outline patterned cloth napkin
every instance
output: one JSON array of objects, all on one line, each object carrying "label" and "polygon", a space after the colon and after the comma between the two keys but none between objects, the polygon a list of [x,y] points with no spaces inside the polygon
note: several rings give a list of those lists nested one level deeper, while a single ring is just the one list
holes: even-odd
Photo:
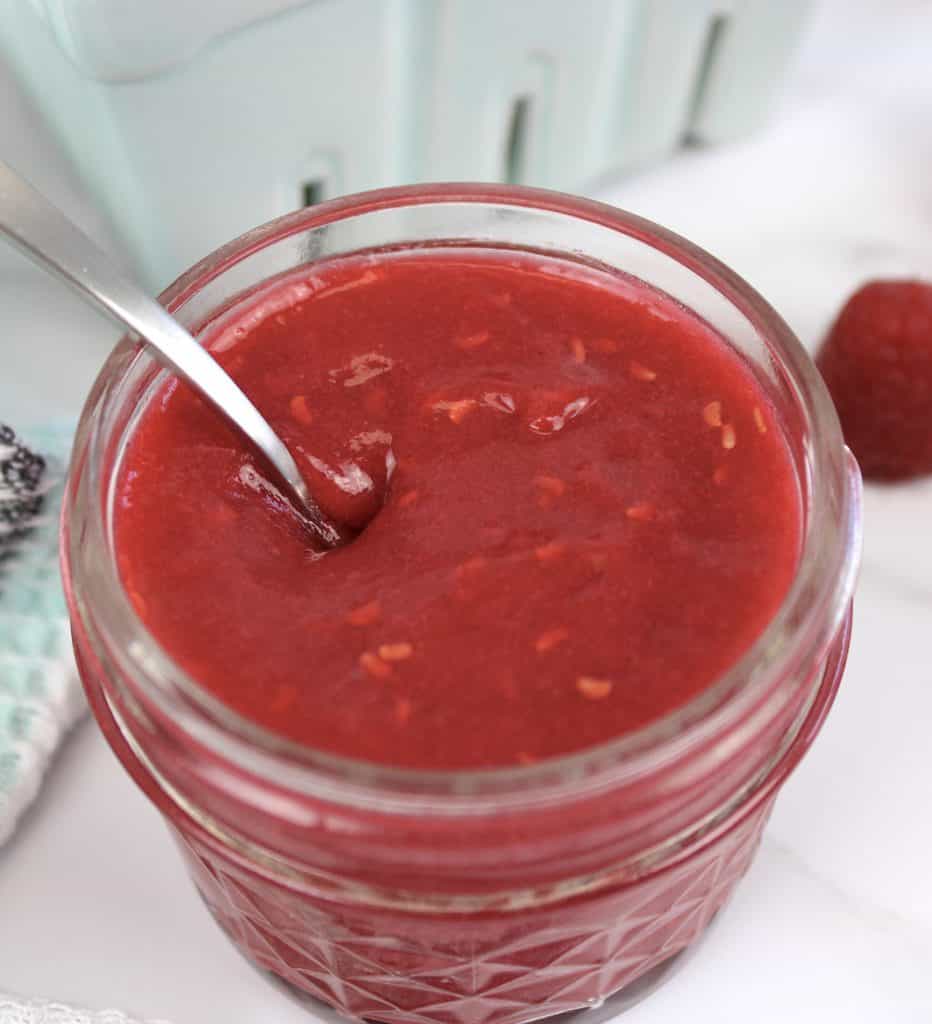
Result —
[{"label": "patterned cloth napkin", "polygon": [[[4,469],[0,491],[0,771],[0,845],[11,836],[21,814],[36,797],[47,768],[64,735],[86,709],[71,650],[68,622],[58,565],[58,524],[65,470],[74,429],[69,425],[30,430],[21,440],[0,427],[0,468]],[[143,1024],[114,1009],[92,1012],[45,1000],[23,999],[0,991],[0,1024]],[[18,440],[26,444],[19,459]],[[30,452],[40,453],[46,463],[34,458]]]},{"label": "patterned cloth napkin", "polygon": [[[21,1001],[0,992],[0,1024],[143,1024],[118,1011],[106,1010],[94,1013],[55,1003],[37,1000]],[[147,1024],[165,1024],[165,1022],[151,1021]]]},{"label": "patterned cloth napkin", "polygon": [[[65,733],[79,717],[85,705],[75,669],[58,566],[58,520],[65,467],[73,431],[72,426],[50,426],[32,431],[23,439],[30,449],[45,455],[46,467],[38,485],[43,498],[27,532],[4,543],[6,555],[0,563],[0,845],[9,838],[20,815],[36,796],[47,767]],[[0,1023],[19,1019],[5,1016],[0,1002]]]}]

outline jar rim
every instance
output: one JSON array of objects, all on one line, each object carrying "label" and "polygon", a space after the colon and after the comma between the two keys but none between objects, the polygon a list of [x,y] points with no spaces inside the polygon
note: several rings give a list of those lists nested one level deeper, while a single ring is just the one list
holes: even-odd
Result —
[{"label": "jar rim", "polygon": [[[178,727],[232,764],[289,789],[345,799],[378,796],[380,807],[405,807],[410,798],[445,796],[445,810],[474,809],[476,798],[544,795],[571,785],[575,792],[636,777],[728,731],[767,701],[796,667],[824,654],[841,624],[854,588],[861,541],[860,476],[856,464],[843,443],[839,421],[818,370],[787,324],[752,286],[705,250],[645,218],[599,202],[548,190],[493,184],[443,183],[388,188],[346,196],[290,213],[244,233],[199,261],[163,291],[158,300],[172,312],[229,268],[272,243],[340,220],[394,208],[468,203],[530,208],[567,216],[623,233],[670,257],[704,280],[751,322],[780,362],[806,418],[811,438],[810,507],[797,571],[787,594],[761,634],[736,662],[690,701],[642,727],[595,746],[527,765],[478,769],[428,771],[374,763],[324,751],[286,739],[249,720],[212,695],[178,665],[149,632],[123,589],[113,552],[92,581],[104,591],[108,614],[120,620],[123,634],[133,639],[119,655],[132,664],[134,679],[142,677],[144,694]],[[95,401],[110,374],[127,369],[117,348],[102,369],[82,416],[62,518],[62,563],[71,615],[80,615],[87,634],[107,631],[106,623],[91,622],[94,596],[83,594],[83,582],[74,578],[75,538],[70,536],[69,522],[73,481],[86,466],[88,452],[102,454],[108,441],[94,418]],[[104,551],[103,516],[94,516],[91,529],[100,530]],[[830,478],[836,478],[839,494],[830,494]]]}]

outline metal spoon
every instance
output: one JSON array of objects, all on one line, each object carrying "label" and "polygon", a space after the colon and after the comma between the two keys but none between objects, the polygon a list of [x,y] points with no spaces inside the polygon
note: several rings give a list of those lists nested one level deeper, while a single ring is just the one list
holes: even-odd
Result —
[{"label": "metal spoon", "polygon": [[322,513],[307,487],[289,450],[243,391],[199,343],[165,309],[134,283],[82,232],[53,205],[7,165],[0,160],[0,232],[33,261],[61,279],[136,334],[155,349],[162,363],[189,383],[257,448],[274,468],[299,513],[320,542],[334,548],[346,539],[340,529]]}]

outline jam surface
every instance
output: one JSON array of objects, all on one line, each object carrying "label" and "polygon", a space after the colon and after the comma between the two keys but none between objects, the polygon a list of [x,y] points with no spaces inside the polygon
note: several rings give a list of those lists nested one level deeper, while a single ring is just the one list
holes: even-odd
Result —
[{"label": "jam surface", "polygon": [[205,328],[206,343],[288,443],[320,504],[335,518],[365,528],[351,544],[329,553],[317,552],[260,463],[188,388],[171,379],[148,403],[123,457],[118,485],[115,534],[122,580],[138,612],[157,640],[202,686],[240,714],[288,738],[344,756],[421,769],[474,768],[528,763],[602,743],[649,723],[702,692],[750,646],[776,610],[794,574],[802,535],[798,483],[777,415],[746,363],[696,316],[638,281],[566,260],[507,250],[437,248],[332,259],[258,290]]}]

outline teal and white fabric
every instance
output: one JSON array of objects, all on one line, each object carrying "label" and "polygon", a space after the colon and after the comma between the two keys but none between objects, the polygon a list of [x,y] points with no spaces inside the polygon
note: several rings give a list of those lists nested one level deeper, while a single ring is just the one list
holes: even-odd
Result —
[{"label": "teal and white fabric", "polygon": [[[58,565],[58,523],[64,477],[73,430],[72,426],[52,426],[23,432],[22,441],[47,459],[42,510],[29,535],[17,543],[15,553],[0,566],[0,844],[10,837],[21,814],[34,799],[51,760],[63,737],[85,708],[71,648],[67,616]],[[0,991],[0,1024],[143,1024],[117,1010],[89,1011],[51,1001],[21,998]]]},{"label": "teal and white fabric", "polygon": [[[0,845],[9,838],[19,817],[37,795],[48,764],[66,733],[85,707],[72,655],[66,611],[58,567],[58,520],[64,475],[73,427],[51,426],[24,432],[23,441],[47,458],[45,500],[34,529],[17,544],[15,554],[0,565]],[[0,1021],[60,1020],[55,1017],[20,1017],[5,1015],[4,1004],[0,996]]]}]

